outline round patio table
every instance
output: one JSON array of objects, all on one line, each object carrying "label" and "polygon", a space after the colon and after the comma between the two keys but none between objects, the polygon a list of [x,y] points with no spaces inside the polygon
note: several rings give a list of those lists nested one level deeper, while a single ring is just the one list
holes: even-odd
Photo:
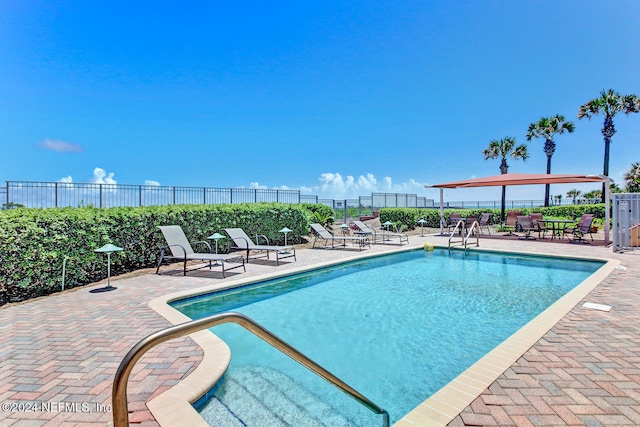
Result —
[{"label": "round patio table", "polygon": [[551,224],[552,235],[551,239],[553,240],[556,236],[560,237],[561,232],[563,232],[567,224],[575,224],[576,222],[575,220],[571,220],[549,219],[543,219],[541,220],[537,220],[537,222],[543,222],[547,224]]}]

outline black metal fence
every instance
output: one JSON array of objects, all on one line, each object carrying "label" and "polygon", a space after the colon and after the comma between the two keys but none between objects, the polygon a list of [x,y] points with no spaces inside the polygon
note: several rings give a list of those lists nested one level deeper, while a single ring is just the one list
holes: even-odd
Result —
[{"label": "black metal fence", "polygon": [[[361,196],[357,199],[321,199],[317,196],[301,194],[299,190],[229,188],[114,184],[13,181],[6,181],[5,187],[0,187],[0,207],[5,209],[20,206],[36,208],[73,207],[87,206],[101,207],[168,205],[173,204],[228,204],[270,202],[297,204],[302,203],[320,203],[332,207],[336,213],[336,218],[349,218],[372,215],[376,209],[391,207],[426,208],[439,208],[439,202],[412,194],[396,193],[373,193],[369,196]],[[447,208],[489,208],[500,209],[501,201],[452,201],[444,203]],[[512,200],[505,203],[507,208],[531,208],[545,205],[542,200]],[[600,203],[600,199],[563,199],[553,204]]]},{"label": "black metal fence", "polygon": [[91,206],[95,207],[142,206],[180,204],[227,204],[269,202],[292,203],[317,203],[317,196],[302,195],[296,190],[232,188],[190,187],[141,185],[49,182],[7,181],[5,186],[0,192],[0,199],[4,207],[23,206],[27,207],[44,208]]},{"label": "black metal fence", "polygon": [[[444,203],[444,208],[483,209],[481,208],[500,209],[501,207],[501,201],[450,201]],[[540,199],[541,200],[509,200],[505,201],[505,205],[506,209],[525,208],[532,208],[544,206],[544,200]],[[580,204],[588,204],[603,203],[600,198],[589,199],[583,198],[574,199],[563,199],[559,201],[555,200],[548,206],[562,206]],[[440,207],[438,202],[434,207]]]},{"label": "black metal fence", "polygon": [[317,196],[302,194],[297,190],[193,187],[115,184],[15,181],[6,181],[5,187],[0,187],[0,205],[5,209],[15,207],[50,208],[90,206],[102,208],[125,206],[141,206],[183,204],[227,204],[273,202],[297,204],[302,203],[320,203],[332,207],[342,217],[344,212],[352,212],[352,208],[363,215],[372,214],[373,210],[386,207],[433,207],[433,201],[413,194],[389,193],[374,193],[370,196],[362,196],[358,199],[337,200],[333,199],[321,199]]}]

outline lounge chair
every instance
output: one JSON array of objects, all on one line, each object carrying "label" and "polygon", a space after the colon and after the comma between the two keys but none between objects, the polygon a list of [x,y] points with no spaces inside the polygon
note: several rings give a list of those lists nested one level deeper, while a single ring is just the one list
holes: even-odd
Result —
[{"label": "lounge chair", "polygon": [[[241,228],[228,228],[223,230],[230,236],[231,240],[230,250],[246,250],[247,263],[250,259],[250,251],[255,251],[259,253],[265,253],[266,258],[269,259],[269,253],[271,252],[275,253],[276,259],[276,264],[279,265],[280,258],[281,259],[293,257],[296,261],[295,247],[291,246],[283,246],[269,245],[269,241],[267,237],[263,235],[257,235],[255,244]],[[260,238],[262,238],[266,241],[266,245],[259,245]],[[252,258],[260,258],[264,255],[257,255]]]},{"label": "lounge chair", "polygon": [[518,238],[520,239],[533,240],[537,239],[530,234],[536,230],[529,215],[518,215],[516,225],[516,231],[524,233],[524,235]]},{"label": "lounge chair", "polygon": [[[360,251],[366,246],[370,246],[371,240],[369,236],[336,236],[321,225],[317,223],[312,223],[310,226],[314,234],[313,248],[315,248],[318,239],[322,239],[324,242],[324,247],[329,247],[334,250],[336,241],[337,242],[342,244],[338,246],[342,246],[346,247],[346,243],[350,242],[358,244]],[[330,241],[330,247],[328,244]]]},{"label": "lounge chair", "polygon": [[[183,261],[183,275],[186,276],[187,268],[187,261],[203,261],[208,262],[209,269],[215,265],[220,265],[222,270],[223,277],[225,277],[225,271],[241,267],[246,271],[244,257],[240,255],[226,254],[217,254],[212,252],[209,242],[203,241],[193,242],[194,245],[198,243],[204,243],[208,250],[206,253],[197,253],[193,250],[192,245],[187,239],[181,227],[176,225],[169,226],[158,226],[161,231],[168,245],[161,248],[161,253],[157,265],[156,274],[158,274],[162,262],[166,260],[178,260]],[[225,269],[225,262],[236,262],[241,265]],[[199,269],[203,267],[193,269]]]},{"label": "lounge chair", "polygon": [[508,233],[503,236],[515,236],[514,232],[516,229],[517,217],[522,214],[521,213],[520,211],[508,211],[507,213],[507,217],[505,223],[503,224],[503,228],[509,231]]},{"label": "lounge chair", "polygon": [[480,232],[482,233],[483,228],[486,230],[488,235],[491,235],[490,230],[489,223],[491,218],[491,214],[489,213],[483,213],[480,218],[479,222],[478,223]]},{"label": "lounge chair", "polygon": [[595,215],[593,214],[583,214],[580,219],[579,223],[572,228],[565,229],[565,234],[569,234],[569,233],[573,236],[572,241],[573,243],[580,242],[589,243],[582,238],[588,234],[591,236],[591,240],[593,241],[593,237],[591,228]]},{"label": "lounge chair", "polygon": [[361,221],[353,221],[353,223],[358,229],[357,233],[366,236],[370,237],[374,243],[379,242],[389,242],[393,238],[399,238],[399,244],[408,243],[408,235],[403,233],[394,232],[390,232],[382,230],[378,233],[376,230],[369,227]]}]

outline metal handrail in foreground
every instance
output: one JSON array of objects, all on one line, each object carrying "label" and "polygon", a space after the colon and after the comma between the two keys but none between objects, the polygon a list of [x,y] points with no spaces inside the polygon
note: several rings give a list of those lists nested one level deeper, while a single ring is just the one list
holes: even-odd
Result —
[{"label": "metal handrail in foreground", "polygon": [[383,418],[383,427],[389,427],[390,423],[388,412],[380,407],[340,379],[265,328],[246,316],[234,311],[210,316],[167,328],[156,332],[139,341],[127,354],[120,364],[115,376],[112,391],[112,402],[114,427],[129,427],[127,394],[126,392],[128,380],[134,366],[145,353],[158,344],[224,323],[235,323],[241,326],[327,381],[345,393],[376,414],[381,414]]},{"label": "metal handrail in foreground", "polygon": [[[451,248],[453,239],[456,234],[457,233],[462,234],[463,231],[465,226],[465,221],[459,220],[457,223],[448,240],[448,246],[450,250]],[[465,242],[464,241],[462,237],[460,243],[461,243]]]},{"label": "metal handrail in foreground", "polygon": [[450,250],[453,243],[458,243],[453,241],[454,237],[457,232],[461,235],[460,239],[460,243],[464,246],[465,251],[466,251],[468,244],[469,239],[473,236],[475,230],[476,242],[476,246],[479,246],[479,225],[478,221],[474,221],[468,229],[466,227],[466,222],[462,220],[459,220],[450,236],[448,242],[448,246]]},{"label": "metal handrail in foreground", "polygon": [[479,246],[479,225],[478,221],[474,221],[469,229],[469,231],[464,239],[464,242],[465,252],[467,248],[467,243],[470,238],[473,234],[474,230],[476,231],[475,236],[476,234],[476,246]]}]

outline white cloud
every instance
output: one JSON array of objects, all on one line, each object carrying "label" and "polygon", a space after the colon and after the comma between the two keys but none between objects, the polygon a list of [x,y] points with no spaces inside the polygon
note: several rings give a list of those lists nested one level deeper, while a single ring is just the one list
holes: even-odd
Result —
[{"label": "white cloud", "polygon": [[160,183],[158,181],[150,180],[145,180],[144,183],[145,186],[160,186]]},{"label": "white cloud", "polygon": [[60,183],[64,183],[65,184],[64,187],[67,188],[73,188],[73,180],[71,176],[69,174],[69,176],[61,178],[57,181]]},{"label": "white cloud", "polygon": [[[372,193],[381,192],[407,193],[412,194],[424,195],[424,185],[427,183],[421,183],[413,179],[405,183],[395,184],[391,177],[385,177],[379,181],[373,174],[369,173],[355,177],[350,175],[344,176],[339,173],[327,172],[320,175],[318,179],[319,184],[310,186],[303,186],[296,188],[304,194],[318,195],[321,198],[344,199],[355,199],[361,196],[366,196]],[[266,188],[266,186],[257,187],[257,183],[251,183],[252,188]],[[290,187],[283,185],[279,189],[290,189]]]},{"label": "white cloud", "polygon": [[115,174],[113,173],[107,173],[103,168],[96,167],[93,172],[93,177],[88,182],[99,184],[117,184],[117,181],[113,178]]},{"label": "white cloud", "polygon": [[80,145],[63,141],[46,139],[38,143],[38,146],[48,150],[59,152],[80,152],[84,150]]},{"label": "white cloud", "polygon": [[[268,186],[264,185],[258,183],[260,182],[251,182],[248,188],[253,189],[268,189]],[[283,190],[298,190],[285,185],[281,185],[277,187],[272,187],[272,189]],[[245,186],[241,187],[239,188],[245,188],[243,187]]]}]

